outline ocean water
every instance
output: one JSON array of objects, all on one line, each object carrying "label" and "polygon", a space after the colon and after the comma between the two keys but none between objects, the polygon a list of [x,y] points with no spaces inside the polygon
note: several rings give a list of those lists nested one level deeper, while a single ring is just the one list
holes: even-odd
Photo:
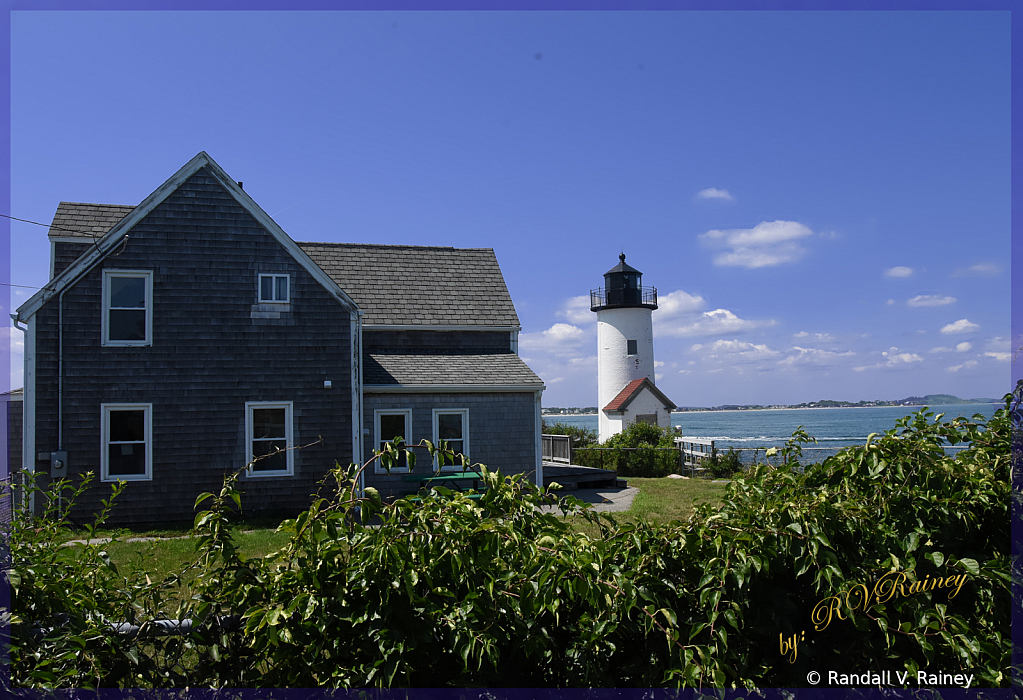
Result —
[{"label": "ocean water", "polygon": [[[765,448],[782,446],[796,428],[802,426],[811,437],[815,437],[821,447],[840,447],[864,443],[869,433],[880,433],[893,428],[898,418],[918,412],[920,407],[887,406],[883,407],[804,409],[773,409],[738,411],[717,411],[672,413],[672,426],[681,426],[683,436],[713,440],[718,448]],[[936,415],[943,412],[945,421],[958,416],[970,417],[979,413],[989,419],[1002,404],[956,404],[928,408]],[[598,427],[598,415],[581,415],[577,416],[543,416],[548,423],[558,422],[585,427],[596,431]]]}]

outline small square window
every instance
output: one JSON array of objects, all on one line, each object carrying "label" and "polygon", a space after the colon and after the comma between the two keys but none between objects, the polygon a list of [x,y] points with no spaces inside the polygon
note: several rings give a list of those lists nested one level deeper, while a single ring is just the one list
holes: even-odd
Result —
[{"label": "small square window", "polygon": [[259,303],[290,303],[290,279],[289,275],[265,274],[259,274]]},{"label": "small square window", "polygon": [[102,326],[102,345],[107,346],[148,346],[152,344],[152,271],[103,270],[102,303],[103,307]]},{"label": "small square window", "polygon": [[102,424],[101,481],[115,481],[152,480],[152,439],[151,404],[101,404]]},{"label": "small square window", "polygon": [[638,354],[638,340],[629,339],[627,342],[627,355],[634,355]]},{"label": "small square window", "polygon": [[291,476],[294,472],[294,451],[288,448],[293,446],[292,402],[246,402],[246,429],[248,450],[247,461],[252,463],[248,473],[248,477],[273,476]]}]

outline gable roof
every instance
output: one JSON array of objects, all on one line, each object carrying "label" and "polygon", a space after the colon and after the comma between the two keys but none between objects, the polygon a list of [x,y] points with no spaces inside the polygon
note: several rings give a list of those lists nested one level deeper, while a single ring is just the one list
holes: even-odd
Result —
[{"label": "gable roof", "polygon": [[489,248],[462,249],[447,247],[302,242],[298,244],[340,287],[346,290],[364,312],[364,327],[382,326],[395,327],[439,327],[520,329],[520,323],[493,250]]},{"label": "gable roof", "polygon": [[461,354],[455,355],[370,353],[365,356],[363,381],[365,389],[399,388],[414,389],[418,387],[434,389],[439,386],[457,388],[474,387],[484,391],[488,389],[495,391],[503,389],[534,390],[545,388],[543,382],[525,363],[519,356],[511,353],[495,354]]},{"label": "gable roof", "polygon": [[[34,314],[50,299],[74,284],[120,244],[135,224],[139,222],[189,178],[201,169],[205,169],[220,185],[330,293],[353,314],[361,313],[353,300],[321,269],[307,255],[253,199],[205,152],[200,152],[99,238],[94,245],[19,308],[14,316],[17,321],[23,321]],[[110,212],[120,205],[98,205]],[[87,210],[92,205],[78,204]]]},{"label": "gable roof", "polygon": [[650,379],[644,378],[633,380],[610,402],[602,410],[612,412],[623,412],[629,404],[645,390],[649,390],[664,406],[670,410],[676,409],[676,405],[659,390],[656,387]]},{"label": "gable roof", "polygon": [[131,205],[98,204],[94,203],[60,202],[48,231],[48,237],[52,240],[80,242],[91,242],[103,236],[136,207]]}]

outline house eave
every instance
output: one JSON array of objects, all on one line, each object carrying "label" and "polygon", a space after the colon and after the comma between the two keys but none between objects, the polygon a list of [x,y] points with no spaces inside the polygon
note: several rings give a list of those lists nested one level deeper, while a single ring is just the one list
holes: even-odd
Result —
[{"label": "house eave", "polygon": [[372,331],[376,330],[395,331],[420,330],[427,331],[485,331],[502,332],[521,331],[521,326],[498,326],[476,325],[432,325],[400,324],[364,324],[363,329]]},{"label": "house eave", "polygon": [[471,384],[456,385],[448,384],[384,385],[375,385],[365,384],[363,388],[365,393],[501,393],[521,393],[541,391],[546,387],[542,384],[502,385]]}]

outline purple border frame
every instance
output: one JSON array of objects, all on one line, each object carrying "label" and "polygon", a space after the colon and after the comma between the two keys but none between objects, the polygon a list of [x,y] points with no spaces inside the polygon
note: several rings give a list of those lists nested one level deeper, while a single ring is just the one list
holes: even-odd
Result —
[{"label": "purple border frame", "polygon": [[[1023,34],[1023,6],[1016,0],[776,0],[641,0],[637,2],[617,0],[333,0],[0,0],[0,160],[0,200],[0,212],[10,213],[11,102],[10,93],[11,12],[26,10],[441,10],[817,10],[979,10],[1011,12],[1011,49],[1016,49]],[[186,696],[197,700],[275,698],[284,700],[331,699],[396,700],[400,698],[421,698],[433,700],[491,699],[496,700],[611,700],[662,700],[704,697],[696,691],[604,689],[576,690],[535,689],[344,691],[289,690],[189,691]],[[1016,109],[1023,97],[1023,50],[1012,50],[1011,65],[1011,278],[1011,345],[1023,344],[1023,234],[1018,223],[1023,215],[1023,120]],[[759,697],[806,699],[936,697],[958,700],[977,698],[1010,699],[1023,685],[1023,678],[1014,674],[1013,687],[1002,689],[940,689],[940,696],[932,691],[848,689],[764,689]],[[1012,616],[1013,668],[1023,667],[1023,584],[1014,578]],[[5,257],[0,268],[0,283],[9,291],[11,254],[10,219],[0,219],[0,250]],[[1018,497],[1013,499],[1012,523],[1012,558],[1015,563],[1023,554],[1023,508]],[[103,691],[98,695],[105,700],[182,697],[182,693],[173,691]],[[1011,363],[1009,392],[1023,377],[1023,356]],[[712,697],[728,700],[751,697],[748,691],[706,691]],[[1013,470],[1013,494],[1023,494],[1023,479],[1018,462]],[[8,660],[0,657],[0,688],[9,687]],[[10,591],[0,584],[0,607],[10,607]],[[81,692],[60,693],[65,698],[97,697],[97,693]],[[9,367],[10,351],[6,345],[0,346],[0,362]],[[10,390],[9,372],[1,372],[0,391]],[[30,698],[53,697],[49,693],[26,691],[18,695]],[[0,645],[6,647],[8,628],[0,629]]]}]

